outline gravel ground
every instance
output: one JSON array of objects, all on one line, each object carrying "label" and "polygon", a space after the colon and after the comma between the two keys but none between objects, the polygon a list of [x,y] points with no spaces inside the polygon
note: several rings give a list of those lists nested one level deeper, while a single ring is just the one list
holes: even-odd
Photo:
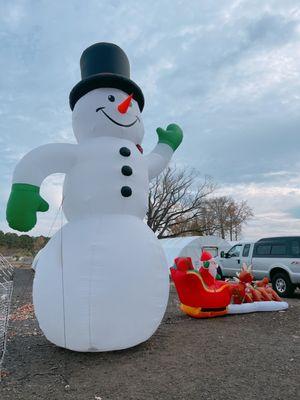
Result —
[{"label": "gravel ground", "polygon": [[216,400],[239,399],[300,400],[300,332],[299,328],[300,316],[300,293],[289,299],[290,309],[285,312],[252,314],[226,317],[206,320],[195,320],[184,315],[179,311],[176,293],[172,286],[167,312],[163,322],[157,332],[149,341],[132,349],[107,353],[76,353],[58,348],[47,341],[40,331],[31,309],[31,290],[33,273],[29,270],[20,270],[16,272],[8,346],[2,373],[3,377],[0,386],[0,400],[54,399],[107,400],[197,399]]}]

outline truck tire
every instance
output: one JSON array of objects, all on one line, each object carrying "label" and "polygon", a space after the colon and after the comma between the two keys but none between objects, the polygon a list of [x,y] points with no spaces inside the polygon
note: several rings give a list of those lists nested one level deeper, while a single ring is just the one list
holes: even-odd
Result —
[{"label": "truck tire", "polygon": [[287,272],[276,272],[272,278],[272,286],[273,288],[280,297],[288,297],[292,296],[295,290],[296,286],[296,285],[292,284],[292,283]]}]

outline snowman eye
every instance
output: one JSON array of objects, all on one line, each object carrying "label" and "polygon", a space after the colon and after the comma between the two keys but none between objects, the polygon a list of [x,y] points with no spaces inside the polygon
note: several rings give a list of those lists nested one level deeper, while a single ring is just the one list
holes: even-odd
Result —
[{"label": "snowman eye", "polygon": [[110,102],[114,102],[115,101],[115,97],[113,95],[109,95],[108,98],[108,99]]}]

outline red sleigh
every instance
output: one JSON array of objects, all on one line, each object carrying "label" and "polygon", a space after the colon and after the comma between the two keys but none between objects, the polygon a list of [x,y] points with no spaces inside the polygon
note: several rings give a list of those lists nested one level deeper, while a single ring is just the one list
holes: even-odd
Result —
[{"label": "red sleigh", "polygon": [[201,274],[194,270],[191,259],[189,258],[176,258],[175,263],[177,268],[170,268],[172,279],[174,283],[181,303],[180,308],[183,312],[195,318],[204,318],[220,316],[227,314],[227,306],[229,305],[231,298],[231,292],[230,285],[224,282],[215,280],[206,269],[201,269]]}]

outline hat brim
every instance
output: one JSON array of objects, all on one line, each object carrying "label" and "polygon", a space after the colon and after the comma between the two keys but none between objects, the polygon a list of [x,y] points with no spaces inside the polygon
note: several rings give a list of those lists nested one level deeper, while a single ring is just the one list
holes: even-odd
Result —
[{"label": "hat brim", "polygon": [[105,73],[93,75],[79,82],[71,91],[69,97],[69,101],[71,110],[73,111],[75,105],[78,100],[83,96],[94,89],[107,87],[120,89],[128,94],[133,94],[133,98],[137,101],[139,105],[140,111],[142,111],[144,107],[144,97],[142,92],[138,85],[129,79],[123,76],[117,74]]}]

